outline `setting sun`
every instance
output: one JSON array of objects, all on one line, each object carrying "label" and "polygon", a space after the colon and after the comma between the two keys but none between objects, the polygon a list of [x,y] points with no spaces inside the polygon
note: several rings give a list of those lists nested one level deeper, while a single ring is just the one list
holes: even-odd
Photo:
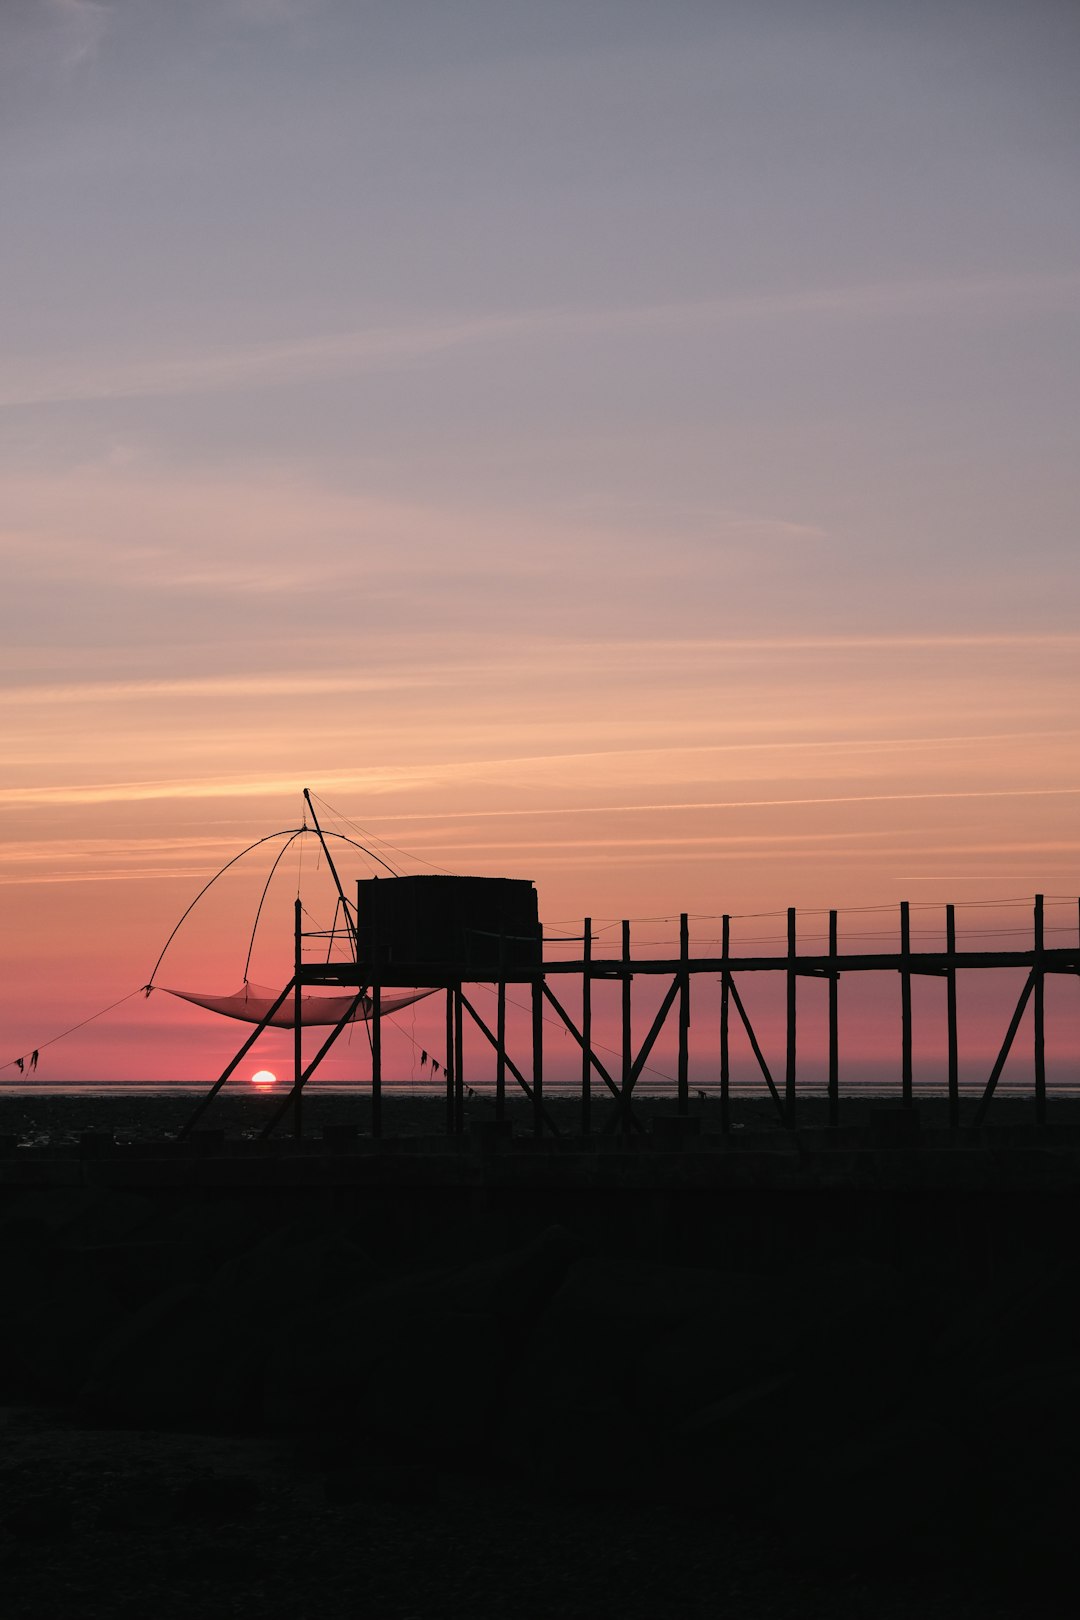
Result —
[{"label": "setting sun", "polygon": [[260,1088],[273,1086],[276,1082],[276,1075],[271,1071],[263,1069],[254,1073],[251,1077],[251,1084]]}]

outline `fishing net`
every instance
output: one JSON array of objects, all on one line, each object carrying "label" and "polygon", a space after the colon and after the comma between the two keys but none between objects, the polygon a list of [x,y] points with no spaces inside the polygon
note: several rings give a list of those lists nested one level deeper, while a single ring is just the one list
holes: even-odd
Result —
[{"label": "fishing net", "polygon": [[[280,994],[279,990],[247,982],[232,995],[213,995],[158,986],[168,994],[198,1005],[218,1014],[252,1024],[267,1022],[271,1027],[295,1028],[296,997],[292,991],[273,1015],[266,1017]],[[372,999],[365,995],[353,1006],[355,996],[301,995],[300,1025],[335,1025],[345,1019],[350,1022],[368,1021],[372,1013]],[[380,1012],[386,1015],[434,993],[430,990],[417,990],[404,994],[381,996]]]}]

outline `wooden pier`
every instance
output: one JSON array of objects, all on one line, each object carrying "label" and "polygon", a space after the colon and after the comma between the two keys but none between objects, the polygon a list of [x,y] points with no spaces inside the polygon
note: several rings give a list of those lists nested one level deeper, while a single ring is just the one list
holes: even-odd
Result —
[{"label": "wooden pier", "polygon": [[[780,1122],[791,1131],[798,1123],[798,980],[821,980],[827,985],[827,1088],[829,1125],[838,1125],[841,1084],[841,980],[852,975],[887,975],[899,978],[900,1103],[907,1109],[915,1105],[912,985],[917,976],[944,980],[949,1120],[955,1130],[960,1124],[958,981],[977,973],[1003,969],[1024,973],[973,1120],[982,1125],[1031,1002],[1033,1095],[1036,1124],[1047,1122],[1045,981],[1050,974],[1080,975],[1080,944],[1047,948],[1044,897],[1034,897],[1031,943],[1019,949],[958,949],[955,906],[946,906],[943,950],[913,950],[909,902],[900,903],[898,951],[841,952],[838,911],[829,911],[827,951],[799,951],[796,909],[786,913],[786,950],[780,955],[732,953],[730,916],[722,917],[720,955],[690,955],[688,914],[680,916],[677,958],[634,956],[630,921],[621,923],[619,955],[596,956],[592,920],[583,919],[581,957],[505,969],[495,978],[471,975],[459,961],[396,967],[381,959],[378,944],[354,961],[307,962],[300,902],[294,909],[294,975],[197,1108],[186,1130],[191,1131],[275,1014],[293,996],[296,1006],[293,1084],[266,1128],[268,1134],[291,1112],[293,1136],[303,1135],[302,1091],[361,1006],[366,1005],[370,1032],[371,1135],[382,1135],[383,1033],[382,997],[387,991],[424,984],[445,996],[445,1128],[452,1135],[464,1131],[467,1028],[495,1054],[494,1125],[504,1126],[508,1079],[530,1100],[533,1136],[560,1133],[544,1101],[544,1027],[547,1008],[581,1049],[580,1135],[590,1137],[597,1086],[616,1104],[605,1129],[628,1136],[642,1129],[634,1107],[634,1090],[670,1017],[677,1023],[676,1118],[690,1116],[690,1017],[695,981],[719,981],[720,997],[714,1048],[721,1133],[731,1129],[731,1043],[733,1022],[742,1030]],[[774,1075],[739,989],[740,979],[760,975],[784,975],[786,998],[784,1070]],[[330,1028],[314,1057],[304,1060],[298,1009],[303,991],[355,991],[344,1016]],[[617,1060],[602,1061],[593,1040],[595,986],[613,982],[621,988],[621,1038]],[[531,1033],[527,1061],[516,1061],[507,1043],[507,990],[511,985],[528,989]],[[644,1034],[634,1028],[633,985],[638,978],[666,980],[660,1005]],[[490,986],[495,997],[494,1029],[477,1008],[474,985]],[[563,984],[577,981],[581,1010],[577,1018],[568,1011]]]}]

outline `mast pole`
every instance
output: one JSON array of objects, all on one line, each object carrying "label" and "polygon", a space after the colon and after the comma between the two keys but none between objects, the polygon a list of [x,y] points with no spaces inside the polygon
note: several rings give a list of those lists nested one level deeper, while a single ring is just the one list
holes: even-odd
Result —
[{"label": "mast pole", "polygon": [[309,789],[305,787],[303,791],[303,797],[312,818],[314,829],[318,837],[336,886],[348,930],[351,935],[355,959],[359,961],[358,923],[352,919],[340,878],[314,808]]}]

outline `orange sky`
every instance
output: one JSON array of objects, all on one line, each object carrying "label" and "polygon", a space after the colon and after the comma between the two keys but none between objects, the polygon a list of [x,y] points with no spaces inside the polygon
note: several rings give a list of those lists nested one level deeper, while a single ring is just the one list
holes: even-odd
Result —
[{"label": "orange sky", "polygon": [[[783,919],[744,915],[799,906],[807,942],[825,926],[819,908],[840,907],[842,936],[856,949],[895,941],[895,909],[867,916],[855,908],[1049,896],[1050,943],[1074,937],[1077,858],[1075,738],[1070,699],[1080,641],[1071,637],[897,638],[812,641],[605,644],[591,649],[507,641],[498,654],[499,679],[436,643],[386,666],[377,697],[342,667],[280,676],[101,681],[72,691],[61,680],[25,682],[3,709],[7,756],[24,755],[23,781],[0,794],[7,835],[3,855],[7,1043],[17,1053],[145,981],[171,927],[204,880],[248,841],[299,822],[303,784],[407,855],[395,865],[534,878],[549,933],[572,932],[574,920],[634,918],[638,947],[657,956],[675,952],[677,912],[692,912],[694,948],[715,952],[721,911],[735,914],[735,943],[779,945]],[[196,1078],[224,1061],[238,1041],[235,1028],[166,1002],[138,1003],[47,1056],[50,1077]],[[214,991],[237,985],[270,849],[222,880],[180,933],[158,981]],[[299,882],[313,913],[327,921],[332,890],[311,847],[288,855],[271,890],[251,972],[262,981],[288,971],[292,900]],[[960,910],[960,932],[974,944],[1011,942],[1028,909],[982,907]],[[928,946],[944,926],[938,908],[915,912]],[[859,1030],[854,1055],[874,1052],[873,1026]],[[347,1075],[357,1058],[343,1051],[326,1073]],[[99,768],[100,736],[109,737],[110,779]],[[421,1012],[419,1045],[440,1046]],[[413,1055],[407,1041],[394,1059],[404,1072]],[[608,928],[600,947],[614,950],[617,932]],[[367,868],[343,861],[350,882]]]}]

